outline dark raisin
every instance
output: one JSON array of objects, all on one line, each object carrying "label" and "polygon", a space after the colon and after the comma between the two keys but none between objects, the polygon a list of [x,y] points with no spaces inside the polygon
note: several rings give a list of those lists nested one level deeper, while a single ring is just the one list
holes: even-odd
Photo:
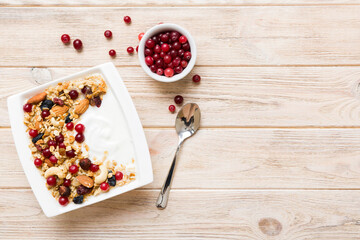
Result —
[{"label": "dark raisin", "polygon": [[42,139],[42,138],[44,134],[45,133],[39,133],[37,136],[32,139],[32,142],[35,144],[38,140]]},{"label": "dark raisin", "polygon": [[79,163],[80,167],[85,170],[89,170],[91,165],[91,163],[90,159],[86,158],[85,159],[81,159]]},{"label": "dark raisin", "polygon": [[40,106],[41,110],[47,109],[49,110],[53,107],[54,103],[53,101],[46,99],[48,100],[44,100],[41,104]]},{"label": "dark raisin", "polygon": [[94,98],[95,104],[97,107],[100,107],[102,102],[101,98],[98,96]]},{"label": "dark raisin", "polygon": [[75,204],[79,204],[83,203],[83,197],[84,199],[83,195],[79,195],[81,196],[74,197],[73,201]]},{"label": "dark raisin", "polygon": [[42,150],[43,150],[41,146],[37,144],[35,144],[35,148],[36,147],[38,151],[42,152]]},{"label": "dark raisin", "polygon": [[80,185],[77,189],[77,194],[80,195],[84,195],[91,192],[92,190],[92,188],[88,188],[82,185]]},{"label": "dark raisin", "polygon": [[70,194],[70,188],[66,186],[60,186],[59,188],[59,192],[61,196],[66,197],[68,197]]},{"label": "dark raisin", "polygon": [[80,91],[84,94],[87,95],[88,94],[92,94],[92,90],[91,87],[87,86],[86,86]]},{"label": "dark raisin", "polygon": [[108,184],[111,186],[115,186],[116,184],[116,179],[114,175],[110,178],[108,178]]},{"label": "dark raisin", "polygon": [[63,106],[64,104],[63,100],[59,98],[54,98],[53,101],[54,103],[60,106]]},{"label": "dark raisin", "polygon": [[72,121],[72,119],[70,117],[70,113],[66,116],[65,123],[68,123]]}]

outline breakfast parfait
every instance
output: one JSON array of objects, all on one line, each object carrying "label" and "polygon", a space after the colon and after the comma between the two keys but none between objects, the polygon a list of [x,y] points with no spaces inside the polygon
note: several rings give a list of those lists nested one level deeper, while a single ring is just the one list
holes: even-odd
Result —
[{"label": "breakfast parfait", "polygon": [[87,111],[89,107],[101,107],[103,97],[107,91],[107,87],[103,77],[99,74],[95,74],[71,81],[60,83],[58,85],[49,87],[43,92],[31,97],[23,107],[24,113],[24,123],[27,127],[27,131],[31,140],[29,146],[31,150],[34,164],[39,170],[41,174],[46,180],[46,186],[50,190],[53,197],[58,200],[59,204],[66,205],[71,201],[77,204],[81,204],[88,196],[95,195],[108,191],[112,188],[118,186],[122,186],[135,180],[135,169],[130,169],[114,160],[107,160],[108,151],[104,150],[104,155],[102,159],[90,159],[89,152],[89,147],[86,143],[85,138],[86,133],[85,126],[79,122],[82,115]]}]

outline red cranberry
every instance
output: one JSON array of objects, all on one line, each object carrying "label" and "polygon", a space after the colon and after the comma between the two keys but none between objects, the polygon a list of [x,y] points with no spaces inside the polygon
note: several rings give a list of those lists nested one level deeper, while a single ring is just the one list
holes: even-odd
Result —
[{"label": "red cranberry", "polygon": [[192,78],[193,82],[197,82],[196,83],[200,82],[201,78],[199,75],[194,75]]},{"label": "red cranberry", "polygon": [[102,182],[100,186],[101,190],[106,191],[110,190],[109,189],[109,184],[107,182],[103,182],[103,184]]},{"label": "red cranberry", "polygon": [[174,102],[177,104],[182,104],[183,102],[183,97],[180,95],[178,95],[174,97]]},{"label": "red cranberry", "polygon": [[141,40],[144,34],[143,32],[139,34],[138,36],[139,42]]},{"label": "red cranberry", "polygon": [[77,142],[82,143],[85,139],[85,138],[83,133],[78,133],[77,135],[76,133],[75,139]]},{"label": "red cranberry", "polygon": [[43,150],[42,153],[45,158],[49,158],[52,154],[50,150],[48,149],[50,148],[47,148]]},{"label": "red cranberry", "polygon": [[177,57],[177,50],[173,49],[171,50],[170,51],[170,55],[173,59]]},{"label": "red cranberry", "polygon": [[156,53],[152,56],[155,62],[156,61],[159,59],[160,59],[160,55]]},{"label": "red cranberry", "polygon": [[84,88],[82,88],[81,92],[86,95],[89,94],[93,93],[92,92],[92,91],[91,87],[87,86],[84,86]]},{"label": "red cranberry", "polygon": [[180,73],[184,70],[183,69],[181,66],[178,66],[174,67],[174,69],[175,73],[179,74]]},{"label": "red cranberry", "polygon": [[127,50],[128,54],[132,54],[134,52],[134,48],[132,47],[128,47]]},{"label": "red cranberry", "polygon": [[145,43],[145,45],[146,47],[151,49],[152,47],[153,49],[156,43],[153,39],[148,39]]},{"label": "red cranberry", "polygon": [[154,50],[154,52],[159,54],[161,51],[161,49],[160,45],[156,44],[158,45],[155,45]]},{"label": "red cranberry", "polygon": [[175,67],[179,66],[181,61],[178,59],[174,59],[172,62],[173,66]]},{"label": "red cranberry", "polygon": [[179,37],[179,41],[182,45],[183,44],[187,42],[187,40],[186,36],[183,35]]},{"label": "red cranberry", "polygon": [[181,45],[179,42],[174,42],[172,45],[173,49],[177,50],[181,49],[182,46]]},{"label": "red cranberry", "polygon": [[189,51],[190,50],[190,46],[189,43],[186,43],[182,44],[182,49],[185,51]]},{"label": "red cranberry", "polygon": [[35,144],[36,149],[40,152],[42,152],[42,150],[43,150],[41,146],[37,144]]},{"label": "red cranberry", "polygon": [[74,126],[73,122],[70,122],[66,124],[66,128],[70,131],[72,131],[74,127]]},{"label": "red cranberry", "polygon": [[147,56],[145,59],[145,63],[149,66],[151,66],[152,65],[154,61],[152,57],[151,56]]},{"label": "red cranberry", "polygon": [[70,98],[73,100],[75,100],[78,96],[78,92],[75,90],[71,90],[69,93]]},{"label": "red cranberry", "polygon": [[107,38],[111,38],[112,36],[112,32],[110,30],[106,30],[104,33],[104,36]]},{"label": "red cranberry", "polygon": [[57,185],[56,184],[56,182],[57,180],[55,176],[49,176],[47,179],[47,184],[51,186]]},{"label": "red cranberry", "polygon": [[180,49],[178,52],[178,56],[181,57],[183,57],[185,52],[183,49]]},{"label": "red cranberry", "polygon": [[188,64],[188,62],[184,60],[182,60],[181,63],[180,63],[183,68],[186,68]]},{"label": "red cranberry", "polygon": [[41,117],[44,118],[48,117],[50,115],[50,111],[46,109],[44,109],[41,113]]},{"label": "red cranberry", "polygon": [[119,181],[123,179],[123,173],[119,171],[118,170],[115,174],[115,177],[117,181]]},{"label": "red cranberry", "polygon": [[65,179],[63,185],[67,187],[70,187],[71,184],[71,180],[69,179]]},{"label": "red cranberry", "polygon": [[166,53],[167,52],[171,49],[170,48],[169,44],[165,43],[161,45],[161,47],[162,51]]},{"label": "red cranberry", "polygon": [[66,156],[70,158],[74,158],[75,156],[76,155],[74,150],[72,149],[68,151],[66,151]]},{"label": "red cranberry", "polygon": [[164,61],[164,60],[160,58],[161,59],[156,60],[155,65],[159,68],[163,67]]},{"label": "red cranberry", "polygon": [[160,57],[163,58],[165,57],[166,53],[164,52],[160,52]]},{"label": "red cranberry", "polygon": [[184,58],[186,61],[190,61],[191,57],[191,52],[188,51],[184,53]]},{"label": "red cranberry", "polygon": [[30,129],[29,131],[29,135],[34,138],[35,137],[38,135],[38,131],[34,129]]},{"label": "red cranberry", "polygon": [[59,148],[61,148],[66,149],[66,145],[62,142],[63,143],[59,143]]},{"label": "red cranberry", "polygon": [[169,64],[172,60],[171,56],[170,55],[166,55],[164,58],[164,62],[167,64]]},{"label": "red cranberry", "polygon": [[110,49],[112,50],[109,50],[109,54],[111,57],[115,57],[116,55],[116,51],[114,49]]},{"label": "red cranberry", "polygon": [[55,139],[57,143],[62,143],[64,141],[64,137],[61,133],[57,136],[55,136]]},{"label": "red cranberry", "polygon": [[80,50],[81,49],[83,45],[81,40],[77,39],[75,41],[74,39],[73,45],[76,50]]},{"label": "red cranberry", "polygon": [[61,40],[64,44],[68,44],[70,41],[70,36],[68,34],[64,34],[61,36]]},{"label": "red cranberry", "polygon": [[168,65],[167,63],[167,68],[169,68],[173,69],[174,67],[171,61]]},{"label": "red cranberry", "polygon": [[49,160],[54,164],[56,164],[58,160],[55,156],[51,155],[53,156],[50,156]]},{"label": "red cranberry", "polygon": [[176,31],[173,31],[172,33],[171,31],[170,38],[173,42],[179,41],[178,40],[180,36],[180,33]]},{"label": "red cranberry", "polygon": [[163,75],[164,72],[162,68],[158,68],[156,72],[158,75]]},{"label": "red cranberry", "polygon": [[49,140],[47,143],[47,144],[50,148],[50,146],[56,147],[57,144],[56,141],[52,140]]},{"label": "red cranberry", "polygon": [[136,52],[138,52],[138,50],[139,46],[136,47]]},{"label": "red cranberry", "polygon": [[167,77],[172,77],[174,74],[174,70],[171,68],[166,68],[164,72],[164,75]]},{"label": "red cranberry", "polygon": [[37,157],[34,161],[34,165],[37,167],[40,167],[42,164],[42,160],[38,158]]},{"label": "red cranberry", "polygon": [[67,205],[69,202],[68,198],[63,196],[62,195],[59,199],[59,204],[63,206]]},{"label": "red cranberry", "polygon": [[32,105],[30,104],[26,104],[23,106],[23,110],[26,112],[31,112],[32,110]]},{"label": "red cranberry", "polygon": [[69,172],[73,174],[76,174],[78,172],[79,168],[77,165],[71,165],[69,168]]},{"label": "red cranberry", "polygon": [[131,22],[131,18],[129,16],[125,16],[124,18],[124,22],[128,24],[132,23]]},{"label": "red cranberry", "polygon": [[146,48],[144,52],[145,56],[151,56],[153,54],[153,50],[148,48]]},{"label": "red cranberry", "polygon": [[97,172],[99,169],[99,165],[93,164],[91,164],[90,169],[92,172]]},{"label": "red cranberry", "polygon": [[83,133],[85,130],[85,126],[82,124],[80,123],[75,126],[75,131],[79,133]]},{"label": "red cranberry", "polygon": [[155,73],[157,68],[156,67],[155,65],[151,65],[150,68],[151,71]]},{"label": "red cranberry", "polygon": [[162,34],[160,38],[161,41],[165,43],[168,42],[169,38],[170,37],[166,34]]},{"label": "red cranberry", "polygon": [[63,100],[59,98],[53,98],[53,102],[58,105],[61,106],[65,105],[64,104]]},{"label": "red cranberry", "polygon": [[177,108],[173,105],[170,105],[168,108],[171,113],[174,113],[176,109]]}]

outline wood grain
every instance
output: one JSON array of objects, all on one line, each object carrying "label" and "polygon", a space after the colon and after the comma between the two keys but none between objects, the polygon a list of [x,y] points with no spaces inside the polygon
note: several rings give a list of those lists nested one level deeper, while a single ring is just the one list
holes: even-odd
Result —
[{"label": "wood grain", "polygon": [[[175,8],[160,8],[155,11],[150,11],[146,8],[16,8],[0,8],[0,32],[7,32],[0,40],[1,66],[91,66],[110,60],[108,49],[115,48],[118,52],[118,56],[114,62],[118,65],[138,65],[138,60],[136,56],[129,56],[125,51],[128,46],[134,46],[138,44],[137,35],[160,22],[172,22],[182,25],[192,33],[198,46],[198,54],[197,65],[253,66],[306,65],[358,65],[360,61],[360,45],[359,45],[360,23],[358,15],[360,6],[307,6],[285,7],[274,7],[188,8],[181,9]],[[71,45],[65,46],[60,42],[60,37],[64,32],[71,35],[72,39],[79,38],[84,42],[84,50],[80,53],[74,50]],[[107,29],[112,29],[114,36],[110,42],[104,38],[103,33]],[[133,23],[128,27],[122,20],[124,15],[132,15]],[[13,40],[21,38],[21,43]],[[34,28],[39,30],[34,34]]]},{"label": "wood grain", "polygon": [[[180,94],[185,97],[185,102],[197,102],[202,109],[202,127],[246,127],[266,126],[270,127],[287,126],[321,126],[358,127],[360,120],[360,67],[288,67],[284,68],[272,67],[221,67],[217,68],[209,67],[196,67],[186,79],[172,84],[160,83],[149,78],[140,67],[122,67],[118,69],[131,95],[143,125],[147,127],[172,127],[175,115],[169,114],[167,107],[173,102],[174,95]],[[57,68],[41,69],[50,73],[38,74],[38,68],[0,68],[0,115],[0,126],[7,127],[9,123],[6,101],[7,97],[51,80],[51,76],[55,79],[83,70],[85,68]],[[191,76],[196,73],[202,75],[202,83],[194,84],[191,80]],[[155,112],[157,117],[153,117]]]},{"label": "wood grain", "polygon": [[286,5],[284,6],[305,5],[322,5],[355,4],[359,4],[359,0],[323,0],[319,1],[313,0],[230,0],[184,0],[180,1],[158,0],[139,0],[135,1],[129,0],[124,0],[120,1],[114,0],[109,0],[105,1],[99,0],[57,0],[53,1],[39,0],[0,0],[0,6],[57,6],[55,7],[63,6],[67,6],[71,7],[78,6],[111,6],[132,7],[143,6],[152,7],[175,6],[192,6],[190,7],[199,6],[256,6],[258,5],[263,6]]},{"label": "wood grain", "polygon": [[[337,189],[341,188],[360,189],[360,129],[202,129],[192,138],[186,142],[180,154],[173,188],[188,189],[230,189],[234,188],[249,189],[293,188],[300,189]],[[177,142],[177,137],[173,129],[145,129],[147,140],[151,154],[154,176],[154,182],[145,188],[160,188],[164,180],[172,159]],[[16,153],[9,129],[0,129],[0,159],[6,159],[6,164],[0,164],[0,187],[4,188],[15,187],[29,187]]]},{"label": "wood grain", "polygon": [[290,240],[311,239],[327,240],[332,239],[357,239],[359,235],[359,218],[358,207],[360,203],[360,191],[354,191],[223,191],[186,191],[176,190],[172,191],[168,208],[164,210],[157,210],[154,204],[158,191],[153,190],[149,191],[137,190],[73,212],[49,219],[43,215],[31,191],[27,190],[0,190],[0,206],[2,210],[0,217],[0,232],[3,239],[18,239],[26,232],[26,239],[142,239],[268,239]]}]

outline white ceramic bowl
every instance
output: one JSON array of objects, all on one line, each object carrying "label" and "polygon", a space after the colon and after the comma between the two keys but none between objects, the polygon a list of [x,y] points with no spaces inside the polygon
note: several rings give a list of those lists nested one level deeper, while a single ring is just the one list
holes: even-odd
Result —
[{"label": "white ceramic bowl", "polygon": [[[142,186],[152,182],[153,176],[150,156],[142,126],[130,96],[115,66],[111,63],[106,63],[54,81],[45,84],[12,96],[8,97],[8,105],[11,127],[18,155],[31,187],[38,201],[46,216],[51,217],[96,203]],[[29,148],[29,138],[26,132],[26,127],[23,122],[24,114],[22,106],[29,97],[41,92],[48,87],[66,81],[89,75],[89,74],[98,73],[102,75],[108,85],[108,91],[104,98],[103,104],[106,104],[105,97],[112,100],[113,112],[117,112],[124,117],[124,127],[129,132],[132,144],[135,152],[136,180],[124,186],[111,189],[109,192],[101,194],[97,196],[89,196],[86,201],[82,204],[77,205],[71,202],[66,206],[62,206],[52,197],[45,184],[46,180],[35,167],[33,163],[31,152]],[[120,160],[123,156],[118,156],[115,160]],[[100,107],[97,111],[101,111]]]},{"label": "white ceramic bowl", "polygon": [[[149,76],[158,81],[165,82],[172,82],[177,81],[185,77],[191,71],[195,64],[197,53],[195,42],[194,40],[188,31],[178,25],[169,23],[163,23],[165,24],[160,24],[153,27],[146,32],[140,42],[138,51],[138,55],[140,64],[143,69]],[[151,37],[159,33],[167,31],[174,31],[178,31],[178,32],[186,37],[190,45],[190,51],[192,56],[187,66],[180,74],[176,74],[172,77],[161,76],[155,73],[151,72],[150,68],[146,65],[144,52],[145,48],[145,42]]]}]

